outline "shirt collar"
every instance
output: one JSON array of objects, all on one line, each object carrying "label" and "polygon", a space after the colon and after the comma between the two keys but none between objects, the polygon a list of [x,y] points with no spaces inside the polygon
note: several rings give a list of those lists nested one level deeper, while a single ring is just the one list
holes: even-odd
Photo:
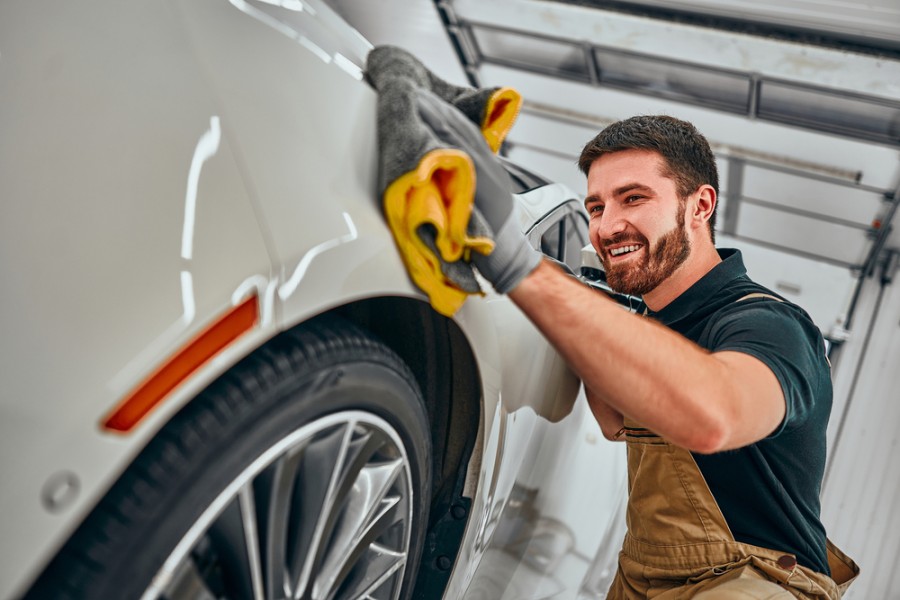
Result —
[{"label": "shirt collar", "polygon": [[746,270],[740,250],[723,248],[717,250],[722,261],[678,297],[658,312],[647,309],[647,315],[667,325],[674,323],[692,314],[727,284],[732,281],[746,274]]}]

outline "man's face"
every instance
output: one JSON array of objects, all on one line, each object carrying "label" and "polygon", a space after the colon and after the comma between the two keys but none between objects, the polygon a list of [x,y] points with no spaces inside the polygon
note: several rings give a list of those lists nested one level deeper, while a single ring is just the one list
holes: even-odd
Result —
[{"label": "man's face", "polygon": [[634,295],[643,295],[653,290],[669,277],[690,256],[690,242],[685,225],[685,200],[679,197],[674,180],[663,175],[663,160],[656,152],[642,150],[628,150],[602,156],[593,163],[588,174],[588,196],[585,203],[590,219],[590,239],[604,265],[610,287],[619,292]]}]

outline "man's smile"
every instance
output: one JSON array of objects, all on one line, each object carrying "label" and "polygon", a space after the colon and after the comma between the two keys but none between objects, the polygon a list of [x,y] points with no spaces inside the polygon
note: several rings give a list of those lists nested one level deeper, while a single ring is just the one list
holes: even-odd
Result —
[{"label": "man's smile", "polygon": [[624,257],[632,254],[636,252],[644,246],[641,244],[631,244],[607,249],[610,258]]}]

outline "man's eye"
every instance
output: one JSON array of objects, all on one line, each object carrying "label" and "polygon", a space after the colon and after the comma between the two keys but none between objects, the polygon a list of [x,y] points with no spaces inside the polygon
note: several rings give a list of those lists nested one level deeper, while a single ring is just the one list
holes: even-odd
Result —
[{"label": "man's eye", "polygon": [[604,207],[601,205],[592,205],[588,210],[588,212],[593,214],[596,213],[602,213]]},{"label": "man's eye", "polygon": [[632,202],[636,201],[642,198],[642,196],[638,195],[631,195],[626,198],[625,201],[629,203]]}]

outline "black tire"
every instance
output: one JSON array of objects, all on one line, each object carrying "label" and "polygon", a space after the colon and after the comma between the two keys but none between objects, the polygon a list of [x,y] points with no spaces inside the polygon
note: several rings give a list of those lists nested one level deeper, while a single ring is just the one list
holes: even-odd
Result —
[{"label": "black tire", "polygon": [[302,598],[356,598],[366,588],[373,598],[407,598],[411,594],[428,517],[431,468],[429,425],[418,385],[407,366],[386,346],[344,321],[325,317],[282,335],[263,347],[202,393],[167,424],[128,469],[33,586],[26,598],[120,599],[141,598],[257,598],[285,598],[307,576]]}]

